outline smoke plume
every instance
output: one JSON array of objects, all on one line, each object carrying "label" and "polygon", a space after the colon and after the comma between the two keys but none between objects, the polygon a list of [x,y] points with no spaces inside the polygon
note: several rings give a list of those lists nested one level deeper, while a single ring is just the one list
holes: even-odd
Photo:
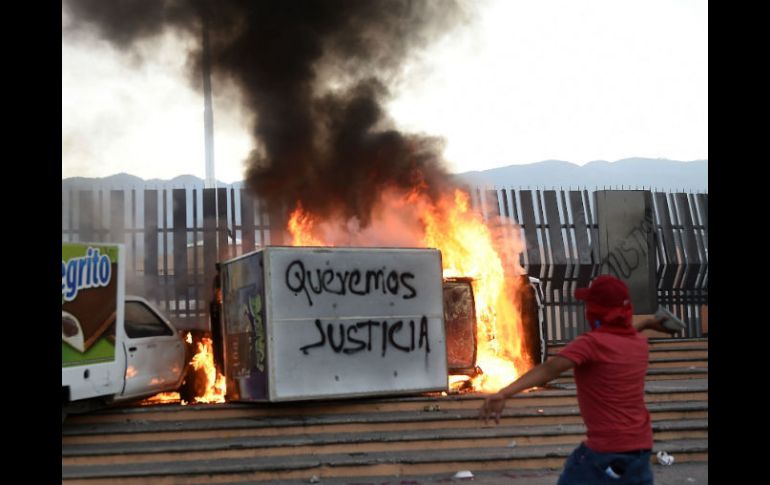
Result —
[{"label": "smoke plume", "polygon": [[[362,226],[368,225],[379,194],[386,189],[407,190],[418,187],[431,199],[447,189],[449,178],[441,160],[442,140],[397,131],[383,108],[404,65],[430,43],[468,19],[469,15],[456,0],[289,0],[229,0],[225,1],[163,0],[67,0],[63,7],[71,18],[70,30],[95,29],[99,35],[121,49],[132,50],[137,41],[151,39],[170,28],[199,40],[204,27],[208,30],[213,83],[234,84],[241,89],[243,101],[255,115],[254,137],[256,149],[246,157],[246,178],[248,186],[274,210],[291,209],[299,202],[305,210],[322,217],[333,215],[357,219]],[[191,83],[200,88],[202,53],[199,41],[189,60]]]}]

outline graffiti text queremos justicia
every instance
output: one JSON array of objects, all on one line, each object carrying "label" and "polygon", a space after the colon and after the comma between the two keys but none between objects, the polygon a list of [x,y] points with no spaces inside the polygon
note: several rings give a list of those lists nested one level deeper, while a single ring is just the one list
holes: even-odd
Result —
[{"label": "graffiti text queremos justicia", "polygon": [[336,271],[332,268],[321,269],[317,268],[308,269],[302,260],[294,260],[287,267],[285,276],[287,288],[296,293],[302,292],[306,295],[309,305],[313,305],[313,295],[320,295],[326,293],[344,296],[349,294],[353,295],[364,296],[379,292],[384,295],[401,295],[403,299],[410,299],[417,296],[417,291],[411,283],[415,277],[413,273],[393,270],[388,271],[385,267],[378,269],[356,269],[341,271]]}]

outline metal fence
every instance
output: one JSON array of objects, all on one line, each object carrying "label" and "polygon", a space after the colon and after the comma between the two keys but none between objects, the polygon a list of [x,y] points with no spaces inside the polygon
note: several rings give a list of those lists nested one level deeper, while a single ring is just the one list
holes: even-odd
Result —
[{"label": "metal fence", "polygon": [[[160,186],[102,189],[62,189],[62,241],[121,242],[127,246],[127,291],[140,293],[162,308],[177,326],[207,329],[207,308],[216,261],[233,257],[264,245],[284,243],[284,228],[270,228],[271,216],[260,202],[241,187],[210,189],[199,187],[175,188]],[[573,299],[574,287],[586,285],[601,267],[596,241],[598,232],[593,198],[588,190],[536,190],[513,188],[472,188],[473,209],[480,212],[490,225],[513,238],[517,230],[527,246],[520,260],[529,275],[541,279],[544,294],[544,314],[549,343],[571,340],[586,329],[582,306]],[[708,302],[708,195],[704,194],[654,192],[653,197],[658,302],[667,306],[689,325],[683,337],[701,337],[702,308]]]},{"label": "metal fence", "polygon": [[175,188],[157,188],[62,190],[62,241],[124,242],[127,252],[127,292],[136,292],[155,302],[178,327],[207,329],[208,307],[216,262],[236,256],[264,245],[281,243],[270,227],[269,218],[258,201],[240,188],[205,189],[201,187]]},{"label": "metal fence", "polygon": [[[587,330],[582,304],[574,299],[574,289],[588,284],[603,268],[598,249],[598,227],[593,192],[586,190],[537,190],[504,188],[476,189],[472,192],[474,208],[482,213],[488,222],[511,225],[513,230],[519,230],[527,248],[522,255],[522,263],[529,275],[540,279],[543,291],[545,324],[549,342],[567,342]],[[653,214],[652,231],[655,254],[657,302],[666,306],[689,326],[680,337],[702,337],[702,320],[708,301],[708,194],[652,192]],[[622,263],[613,268],[622,276]]]}]

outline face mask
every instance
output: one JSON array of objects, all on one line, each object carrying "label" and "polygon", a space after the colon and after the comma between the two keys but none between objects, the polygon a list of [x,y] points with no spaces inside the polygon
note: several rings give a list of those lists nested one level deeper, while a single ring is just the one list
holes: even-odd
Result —
[{"label": "face mask", "polygon": [[587,311],[586,314],[586,318],[592,330],[594,330],[600,327],[601,325],[601,320],[600,315],[596,313],[591,311]]},{"label": "face mask", "polygon": [[630,326],[631,318],[633,312],[631,304],[621,307],[609,309],[589,303],[586,310],[586,316],[592,331],[604,326],[618,326],[617,319],[628,323],[628,325],[619,324],[622,326]]}]

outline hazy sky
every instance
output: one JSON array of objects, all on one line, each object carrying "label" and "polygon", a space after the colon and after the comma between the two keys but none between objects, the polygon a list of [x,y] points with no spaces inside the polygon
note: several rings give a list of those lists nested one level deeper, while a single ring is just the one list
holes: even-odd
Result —
[{"label": "hazy sky", "polygon": [[[421,55],[419,61],[405,67],[403,80],[388,110],[403,130],[441,136],[446,139],[445,155],[452,173],[556,159],[582,164],[595,160],[613,161],[634,156],[685,160],[708,159],[708,8],[706,0],[606,0],[493,0],[467,3],[480,9],[479,19],[470,27],[456,31]],[[145,178],[169,178],[186,173],[204,178],[203,97],[188,86],[185,75],[186,39],[165,36],[161,45],[141,45],[143,63],[88,35],[62,37],[62,177],[81,176],[96,177],[125,172]],[[253,143],[248,132],[252,121],[238,110],[237,94],[225,87],[213,85],[216,178],[226,182],[242,180],[242,162]]]}]

